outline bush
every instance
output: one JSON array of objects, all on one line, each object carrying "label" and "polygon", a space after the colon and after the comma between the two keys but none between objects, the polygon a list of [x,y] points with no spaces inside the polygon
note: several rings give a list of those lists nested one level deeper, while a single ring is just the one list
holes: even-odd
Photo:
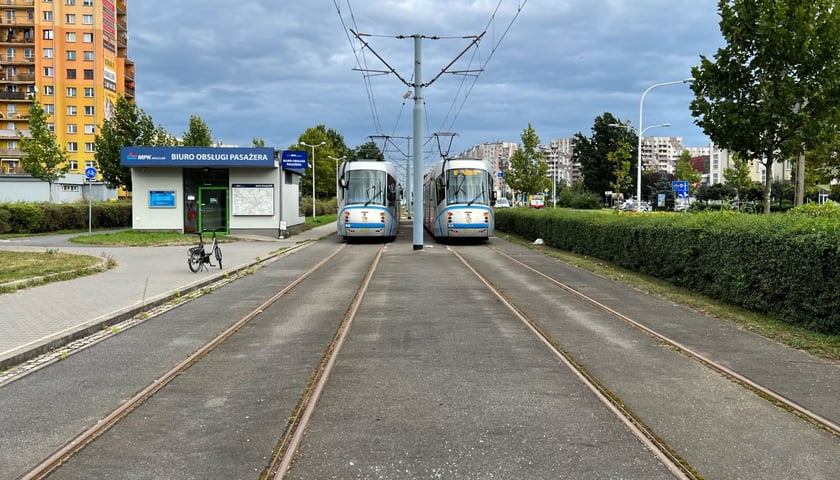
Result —
[{"label": "bush", "polygon": [[0,233],[14,233],[23,234],[86,229],[89,225],[89,208],[91,209],[90,224],[93,228],[118,228],[131,226],[132,212],[131,202],[96,202],[91,205],[80,203],[59,204],[51,203],[29,203],[17,202],[0,204]]},{"label": "bush", "polygon": [[626,268],[667,280],[672,283],[751,310],[769,314],[785,322],[829,334],[840,334],[840,241],[840,215],[828,211],[815,216],[809,206],[796,214],[748,215],[726,211],[714,211],[688,214],[656,213],[642,215],[607,211],[592,212],[551,209],[541,212],[523,210],[499,211],[496,215],[496,226],[499,230],[514,233],[530,240],[541,238],[549,246],[602,259]]}]

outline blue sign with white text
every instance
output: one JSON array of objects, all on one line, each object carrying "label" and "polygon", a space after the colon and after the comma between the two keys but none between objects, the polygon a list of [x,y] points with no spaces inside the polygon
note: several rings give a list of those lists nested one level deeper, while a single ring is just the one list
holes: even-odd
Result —
[{"label": "blue sign with white text", "polygon": [[259,167],[274,167],[274,150],[269,148],[213,147],[162,147],[133,146],[120,148],[120,158],[123,166],[134,167],[225,167],[236,166]]},{"label": "blue sign with white text", "polygon": [[306,169],[308,166],[308,159],[307,152],[305,151],[283,150],[281,158],[281,165],[283,169]]}]

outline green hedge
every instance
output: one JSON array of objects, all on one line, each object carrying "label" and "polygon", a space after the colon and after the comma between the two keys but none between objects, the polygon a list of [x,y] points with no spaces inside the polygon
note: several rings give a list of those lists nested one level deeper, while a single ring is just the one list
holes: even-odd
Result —
[{"label": "green hedge", "polygon": [[518,209],[496,211],[496,228],[532,240],[540,238],[549,246],[602,259],[632,270],[660,278],[732,304],[771,315],[791,324],[830,334],[840,334],[840,208],[806,206],[787,214],[749,215],[723,211],[686,214],[661,213],[641,214],[546,209],[542,211]]},{"label": "green hedge", "polygon": [[[88,228],[89,205],[80,203],[59,204],[51,203],[34,203],[17,202],[13,203],[0,203],[0,233],[15,233],[22,234],[50,232],[64,230],[75,230]],[[91,205],[90,225],[94,228],[112,228],[131,227],[132,209],[130,202],[121,201],[119,202],[96,202]]]}]

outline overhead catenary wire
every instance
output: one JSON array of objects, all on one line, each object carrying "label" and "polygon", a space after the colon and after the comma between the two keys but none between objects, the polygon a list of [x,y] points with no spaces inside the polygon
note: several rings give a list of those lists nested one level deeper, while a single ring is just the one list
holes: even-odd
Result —
[{"label": "overhead catenary wire", "polygon": [[[422,36],[422,38],[435,40],[472,38],[474,40],[459,55],[428,82],[420,84],[427,87],[445,73],[460,75],[464,76],[451,101],[441,124],[440,131],[453,130],[458,119],[476,85],[481,74],[485,69],[527,4],[527,0],[519,0],[514,15],[496,40],[494,26],[505,0],[498,1],[483,31],[477,36]],[[400,81],[409,86],[423,80],[411,78],[410,81],[401,76],[397,70],[389,65],[387,61],[375,52],[369,43],[362,39],[362,36],[373,38],[396,38],[400,39],[415,38],[415,35],[388,35],[359,33],[357,21],[349,0],[344,0],[350,15],[352,26],[348,26],[342,14],[341,0],[334,0],[335,7],[356,60],[356,69],[362,71],[374,125],[377,135],[384,135],[371,78],[375,75],[394,74]],[[480,42],[488,31],[493,32],[493,36],[489,55],[481,62],[479,52]],[[364,50],[368,49],[386,66],[386,70],[377,70],[369,68]],[[449,70],[463,55],[473,48],[475,49],[469,58],[467,69]],[[396,133],[407,99],[404,98],[392,132]],[[429,114],[423,116],[426,124],[426,131],[432,131],[429,127]],[[350,33],[361,42],[361,47],[357,49]],[[429,107],[424,99],[422,103],[424,111],[429,112]],[[478,68],[472,68],[476,61],[480,62]],[[424,143],[424,147],[431,140],[430,136]],[[474,78],[468,85],[468,77]]]}]

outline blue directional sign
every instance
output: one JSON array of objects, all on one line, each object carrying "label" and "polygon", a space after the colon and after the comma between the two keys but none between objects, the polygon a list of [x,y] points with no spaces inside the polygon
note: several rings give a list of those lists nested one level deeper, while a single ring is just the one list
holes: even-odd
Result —
[{"label": "blue directional sign", "polygon": [[88,167],[87,169],[86,167],[84,174],[85,174],[85,178],[90,180],[95,179],[97,174],[97,170],[93,167]]},{"label": "blue directional sign", "polygon": [[688,181],[671,181],[672,191],[676,191],[678,198],[688,198]]}]

